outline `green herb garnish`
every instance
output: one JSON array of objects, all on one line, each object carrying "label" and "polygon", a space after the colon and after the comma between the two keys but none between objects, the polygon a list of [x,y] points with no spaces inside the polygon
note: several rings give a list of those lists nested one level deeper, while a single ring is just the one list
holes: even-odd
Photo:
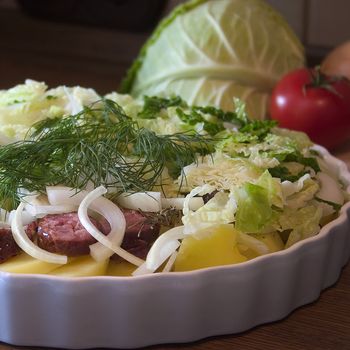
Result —
[{"label": "green herb garnish", "polygon": [[152,119],[156,118],[163,108],[164,109],[165,109],[169,107],[173,107],[178,106],[185,107],[187,106],[185,102],[179,97],[178,96],[171,98],[168,99],[155,96],[150,97],[148,96],[144,96],[144,105],[142,111],[138,113],[138,117],[142,119]]},{"label": "green herb garnish", "polygon": [[82,112],[65,118],[47,119],[34,125],[35,132],[26,140],[7,145],[0,148],[0,200],[4,203],[10,201],[10,206],[14,207],[19,200],[18,188],[24,188],[30,191],[43,192],[47,186],[63,184],[79,190],[91,183],[95,186],[102,185],[115,188],[118,193],[150,190],[155,186],[165,167],[169,168],[170,173],[174,176],[179,176],[182,168],[196,160],[196,153],[206,154],[210,152],[210,140],[197,134],[191,133],[182,133],[171,135],[157,135],[152,131],[139,127],[137,123],[127,116],[121,107],[112,101],[108,100],[102,100],[90,107],[85,107]]}]

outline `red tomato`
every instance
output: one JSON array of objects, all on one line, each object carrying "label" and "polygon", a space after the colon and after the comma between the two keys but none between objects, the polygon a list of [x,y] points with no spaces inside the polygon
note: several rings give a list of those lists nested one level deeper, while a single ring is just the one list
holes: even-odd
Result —
[{"label": "red tomato", "polygon": [[350,81],[345,78],[338,78],[326,76],[315,69],[311,70],[306,68],[302,68],[292,72],[283,77],[276,86],[272,94],[270,105],[270,114],[271,118],[278,121],[280,127],[306,132],[313,142],[317,143],[329,148],[334,148],[350,138]]}]

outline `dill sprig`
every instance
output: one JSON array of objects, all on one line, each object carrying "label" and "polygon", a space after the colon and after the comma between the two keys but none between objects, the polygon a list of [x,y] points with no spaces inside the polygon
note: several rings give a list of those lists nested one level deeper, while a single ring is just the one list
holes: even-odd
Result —
[{"label": "dill sprig", "polygon": [[84,188],[91,183],[95,186],[102,185],[115,188],[116,193],[144,191],[152,189],[156,184],[165,167],[169,168],[169,172],[173,177],[179,176],[183,167],[195,161],[197,153],[204,154],[210,153],[210,140],[203,136],[192,133],[181,133],[170,135],[158,135],[147,129],[140,127],[137,122],[128,117],[120,106],[112,101],[104,99],[89,107],[85,107],[83,111],[77,114],[63,118],[49,119],[44,120],[34,125],[34,132],[25,140],[0,147],[0,198],[2,206],[13,207],[20,201],[19,187],[35,192],[43,192],[48,185],[52,186],[62,184],[80,190]]}]

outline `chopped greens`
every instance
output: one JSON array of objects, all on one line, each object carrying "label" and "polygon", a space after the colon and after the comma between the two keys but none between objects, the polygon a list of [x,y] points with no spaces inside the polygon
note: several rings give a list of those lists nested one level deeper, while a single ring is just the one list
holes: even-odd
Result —
[{"label": "chopped greens", "polygon": [[242,133],[257,137],[258,141],[263,141],[268,134],[270,133],[271,129],[277,125],[277,121],[267,120],[257,120],[249,122],[248,122],[242,127],[238,130]]},{"label": "chopped greens", "polygon": [[156,118],[157,114],[161,112],[162,109],[165,109],[169,107],[179,106],[183,107],[187,106],[185,102],[179,97],[175,97],[167,99],[168,98],[162,98],[154,96],[150,97],[148,96],[144,96],[144,105],[142,111],[138,112],[138,117],[142,119],[152,119]]},{"label": "chopped greens", "polygon": [[279,178],[283,181],[289,181],[294,182],[296,181],[304,175],[308,173],[306,170],[304,170],[294,175],[284,166],[279,166],[272,168],[268,169],[270,174],[274,177]]},{"label": "chopped greens", "polygon": [[46,119],[34,125],[35,131],[29,139],[0,147],[0,197],[3,201],[10,199],[12,206],[19,200],[17,188],[25,188],[30,191],[43,191],[47,185],[64,184],[77,189],[82,189],[91,182],[95,186],[102,184],[108,187],[115,187],[119,192],[142,191],[150,190],[156,183],[166,166],[173,176],[178,176],[183,167],[195,161],[197,152],[203,154],[209,153],[209,139],[194,133],[188,133],[169,135],[157,135],[152,131],[139,127],[137,123],[127,116],[119,105],[109,100],[103,100],[91,107],[85,107],[81,113],[64,118]]},{"label": "chopped greens", "polygon": [[180,121],[192,127],[202,125],[204,131],[211,135],[214,135],[225,129],[223,124],[224,122],[231,123],[237,127],[246,128],[242,132],[254,131],[255,135],[259,133],[258,129],[260,126],[265,128],[265,132],[271,128],[269,124],[274,124],[274,122],[250,122],[246,116],[244,103],[237,100],[236,103],[236,111],[224,111],[221,109],[211,106],[188,106],[186,102],[178,96],[170,98],[163,98],[155,96],[144,96],[143,101],[143,108],[137,115],[138,118],[143,119],[155,119],[161,115],[163,111],[170,107],[176,107],[175,110],[176,114]]}]

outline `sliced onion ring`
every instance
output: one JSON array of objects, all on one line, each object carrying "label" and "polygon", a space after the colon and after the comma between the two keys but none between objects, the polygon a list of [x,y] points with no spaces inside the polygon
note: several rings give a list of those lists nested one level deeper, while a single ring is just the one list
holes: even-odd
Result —
[{"label": "sliced onion ring", "polygon": [[[90,207],[96,212],[103,216],[109,223],[112,231],[107,236],[110,241],[117,245],[120,245],[124,237],[125,229],[126,225],[125,218],[119,207],[112,202],[105,198],[99,197]],[[46,190],[49,203],[52,205],[76,205],[78,207],[89,192],[85,190],[77,191],[69,187],[63,186],[47,186]],[[108,259],[115,252],[104,245],[98,242],[97,243],[90,245],[90,255],[97,261],[102,261]]]},{"label": "sliced onion ring", "polygon": [[270,250],[268,246],[263,242],[253,237],[248,234],[243,233],[239,233],[237,237],[237,242],[246,246],[254,251],[260,255],[264,255],[270,253]]},{"label": "sliced onion ring", "polygon": [[83,191],[78,191],[72,188],[64,186],[48,186],[47,185],[46,190],[48,201],[50,205],[74,205],[79,206],[82,200],[86,195],[88,191],[81,190]]},{"label": "sliced onion ring", "polygon": [[30,240],[25,231],[23,226],[22,219],[22,213],[25,205],[22,201],[16,210],[11,224],[11,228],[13,236],[15,241],[21,249],[29,255],[39,260],[44,261],[49,263],[60,264],[66,264],[68,259],[67,256],[51,253],[42,249],[36,245]]},{"label": "sliced onion ring", "polygon": [[[111,237],[106,236],[97,229],[93,224],[90,219],[88,215],[88,211],[89,207],[93,210],[99,212],[106,217],[106,218],[110,223],[113,218],[113,214],[105,215],[108,213],[101,212],[101,201],[106,201],[112,203],[106,199],[101,196],[107,192],[107,190],[104,186],[99,186],[85,196],[80,205],[78,211],[78,216],[81,223],[88,232],[100,243],[117,254],[118,255],[129,262],[137,266],[143,265],[144,261],[130,253],[120,247],[121,241],[117,244],[115,241],[108,239]],[[121,214],[124,219],[125,224],[125,219],[122,213]],[[118,215],[114,212],[114,216]],[[125,231],[125,225],[124,230],[123,235]]]},{"label": "sliced onion ring", "polygon": [[141,210],[147,212],[160,212],[162,208],[161,207],[161,192],[139,192],[135,193],[124,193],[117,197],[117,203],[123,207],[128,209]]},{"label": "sliced onion ring", "polygon": [[164,272],[170,272],[176,260],[178,253],[176,250],[169,258],[163,270],[161,271]]},{"label": "sliced onion ring", "polygon": [[[151,248],[147,256],[146,262],[133,272],[132,275],[136,276],[153,273],[169,258],[171,258],[176,251],[180,244],[178,240],[183,238],[186,236],[183,232],[184,226],[179,226],[171,229],[162,234],[154,243]],[[169,265],[174,263],[174,261],[170,261]],[[175,261],[176,256],[175,254],[174,259]]]},{"label": "sliced onion ring", "polygon": [[[183,210],[186,198],[162,198],[161,200],[163,208],[167,208],[171,207],[179,210]],[[204,205],[204,202],[202,197],[192,197],[187,201],[190,210],[195,211],[197,210]]]}]

